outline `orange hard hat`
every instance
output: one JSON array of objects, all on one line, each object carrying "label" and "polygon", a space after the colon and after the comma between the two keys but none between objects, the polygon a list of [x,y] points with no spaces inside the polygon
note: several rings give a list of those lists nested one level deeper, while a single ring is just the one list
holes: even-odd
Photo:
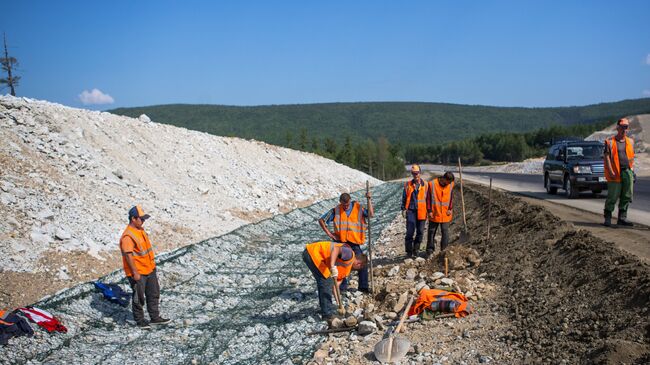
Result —
[{"label": "orange hard hat", "polygon": [[622,118],[618,121],[617,125],[618,123],[618,125],[629,126],[629,120],[626,118]]},{"label": "orange hard hat", "polygon": [[411,167],[411,172],[420,172],[421,170],[420,171],[420,166],[416,164],[413,164]]}]

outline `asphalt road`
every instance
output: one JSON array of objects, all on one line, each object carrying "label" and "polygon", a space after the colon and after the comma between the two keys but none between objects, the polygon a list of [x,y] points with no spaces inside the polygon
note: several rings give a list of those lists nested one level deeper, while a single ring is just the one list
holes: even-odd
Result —
[{"label": "asphalt road", "polygon": [[[543,186],[543,179],[541,175],[533,174],[521,174],[475,171],[467,171],[463,169],[463,177],[467,180],[487,185],[491,176],[494,187],[527,196],[569,206],[602,215],[606,196],[606,191],[596,198],[589,192],[581,193],[577,199],[569,199],[563,195],[564,190],[559,189],[557,195],[551,195],[546,192]],[[632,222],[650,226],[650,177],[639,177],[635,183],[633,200],[628,212],[628,219]],[[439,173],[444,169],[439,166],[422,166],[425,171],[431,171]],[[618,211],[614,211],[615,218]]]},{"label": "asphalt road", "polygon": [[[467,178],[484,177],[493,179],[493,184],[498,183],[506,183],[516,186],[518,193],[548,200],[559,200],[566,201],[568,205],[576,201],[587,201],[597,203],[601,211],[603,207],[606,194],[604,191],[599,197],[595,197],[589,192],[584,192],[576,199],[569,199],[563,195],[565,190],[559,189],[557,195],[551,195],[546,192],[543,186],[543,177],[538,175],[524,174],[499,173],[481,172],[462,172]],[[638,177],[634,187],[633,203],[630,208],[650,212],[650,178],[646,177]]]}]

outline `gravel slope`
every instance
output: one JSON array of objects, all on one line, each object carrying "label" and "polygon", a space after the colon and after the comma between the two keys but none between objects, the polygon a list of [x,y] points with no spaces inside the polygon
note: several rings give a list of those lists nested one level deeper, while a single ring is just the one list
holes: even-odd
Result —
[{"label": "gravel slope", "polygon": [[[133,205],[140,204],[154,217],[146,224],[158,253],[226,233],[244,224],[250,223],[364,186],[366,179],[374,185],[380,182],[365,174],[316,155],[242,139],[220,137],[151,122],[145,115],[136,119],[100,112],[70,108],[48,102],[0,95],[0,215],[7,218],[0,221],[0,307],[27,304],[45,295],[78,282],[94,278],[120,267],[121,261],[116,253],[118,238],[127,222],[126,211]],[[25,283],[25,290],[16,291],[15,282]]]}]

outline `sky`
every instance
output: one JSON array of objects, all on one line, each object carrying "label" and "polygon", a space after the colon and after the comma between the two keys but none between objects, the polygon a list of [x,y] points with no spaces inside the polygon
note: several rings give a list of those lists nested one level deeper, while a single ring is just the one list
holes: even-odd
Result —
[{"label": "sky", "polygon": [[10,54],[21,62],[16,73],[22,77],[16,94],[77,107],[103,110],[119,107],[175,103],[243,105],[289,104],[370,101],[412,101],[530,107],[584,105],[650,96],[650,1],[461,1],[164,1],[80,1],[20,1],[0,0],[0,31],[6,34]]}]

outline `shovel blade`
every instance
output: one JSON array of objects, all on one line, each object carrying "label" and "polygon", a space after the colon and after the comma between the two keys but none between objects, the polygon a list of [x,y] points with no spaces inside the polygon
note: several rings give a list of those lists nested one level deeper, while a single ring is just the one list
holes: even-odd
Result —
[{"label": "shovel blade", "polygon": [[470,240],[470,236],[468,232],[466,230],[462,230],[460,233],[459,239],[459,243],[465,243],[469,241]]},{"label": "shovel blade", "polygon": [[374,354],[377,360],[383,363],[387,363],[400,361],[407,353],[410,347],[410,342],[408,339],[401,337],[394,337],[392,343],[392,348],[390,352],[390,358],[388,358],[389,354],[389,338],[384,339],[375,345],[374,350]]}]

